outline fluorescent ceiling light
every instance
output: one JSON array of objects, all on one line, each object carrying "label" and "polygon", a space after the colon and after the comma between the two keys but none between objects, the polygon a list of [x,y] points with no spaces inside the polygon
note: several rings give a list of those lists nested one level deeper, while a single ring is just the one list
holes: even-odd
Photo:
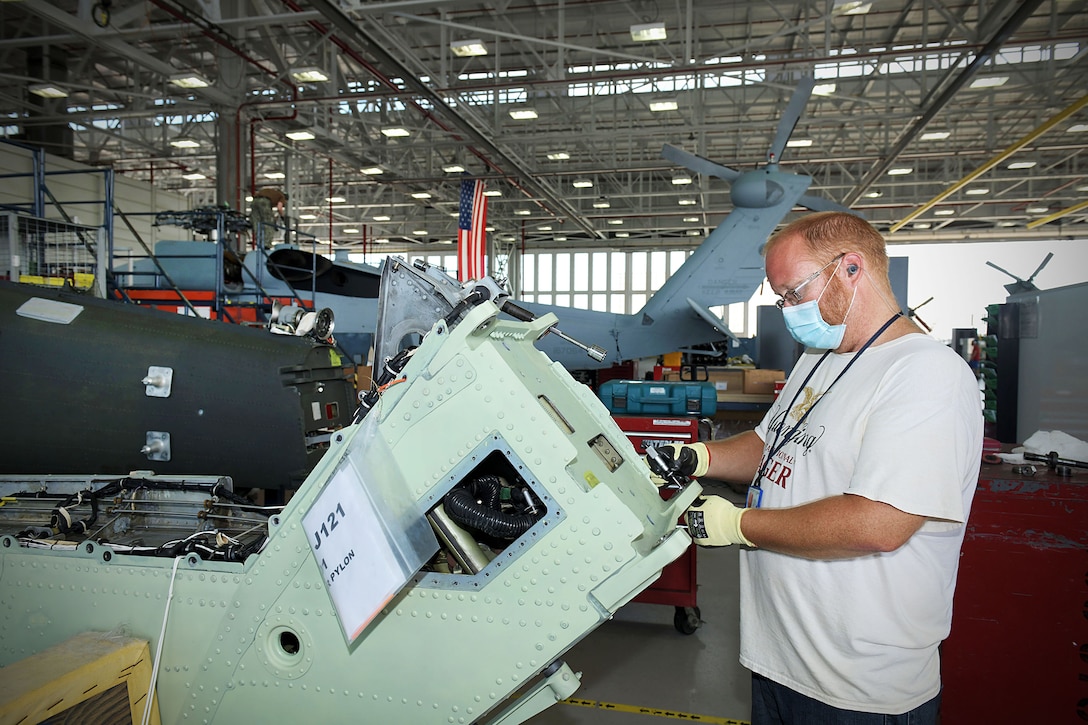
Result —
[{"label": "fluorescent ceiling light", "polygon": [[635,24],[630,26],[630,32],[632,40],[639,42],[644,42],[660,40],[665,40],[667,37],[667,31],[664,22],[653,22],[655,23]]},{"label": "fluorescent ceiling light", "polygon": [[1075,133],[1079,133],[1088,132],[1088,124],[1082,123],[1071,126],[1065,130],[1066,132]]},{"label": "fluorescent ceiling light", "polygon": [[461,57],[467,57],[487,55],[488,51],[486,46],[482,40],[476,39],[466,39],[452,42],[450,47],[454,55]]},{"label": "fluorescent ceiling light", "polygon": [[990,76],[976,79],[970,84],[969,88],[989,88],[998,87],[1004,85],[1008,80],[1008,76]]},{"label": "fluorescent ceiling light", "polygon": [[531,211],[527,209],[518,209],[514,211],[515,216],[516,215],[526,216],[531,214]]},{"label": "fluorescent ceiling light", "polygon": [[447,173],[460,173],[465,171],[464,167],[458,164],[449,164],[442,167],[442,170]]},{"label": "fluorescent ceiling light", "polygon": [[967,195],[985,195],[989,193],[990,189],[986,187],[975,187],[967,189],[963,192]]},{"label": "fluorescent ceiling light", "polygon": [[501,190],[495,189],[488,189],[483,192],[483,196],[492,197],[498,197],[502,196]]},{"label": "fluorescent ceiling light", "polygon": [[345,197],[335,196],[327,197],[326,196],[325,201],[331,203],[345,203],[346,201]]},{"label": "fluorescent ceiling light", "polygon": [[693,229],[692,230],[688,230],[686,234],[689,236],[698,236],[702,234],[701,230]]},{"label": "fluorescent ceiling light", "polygon": [[321,69],[317,67],[312,66],[293,69],[290,72],[291,77],[297,81],[303,83],[309,83],[324,82],[329,80],[328,75]]},{"label": "fluorescent ceiling light", "polygon": [[676,99],[664,98],[655,100],[651,100],[649,104],[649,109],[654,112],[673,111],[678,109],[678,104]]},{"label": "fluorescent ceiling light", "polygon": [[913,173],[913,168],[907,167],[895,167],[888,170],[887,174],[895,176],[896,175],[905,175]]},{"label": "fluorescent ceiling light", "polygon": [[190,173],[182,174],[182,178],[188,180],[198,180],[207,178],[204,174],[197,172]]},{"label": "fluorescent ceiling light", "polygon": [[1079,192],[1088,192],[1088,185],[1084,185],[1076,187],[1075,186],[1075,190]]},{"label": "fluorescent ceiling light", "polygon": [[538,118],[538,115],[534,108],[521,108],[519,109],[513,109],[509,111],[509,115],[516,120],[530,120]]},{"label": "fluorescent ceiling light", "polygon": [[611,225],[621,225],[624,223],[623,219],[610,219],[606,222]]},{"label": "fluorescent ceiling light", "polygon": [[947,139],[951,135],[949,131],[932,131],[924,133],[920,136],[920,140],[924,141],[939,140]]},{"label": "fluorescent ceiling light", "polygon": [[567,237],[564,235],[557,235],[554,237],[554,241],[559,242],[563,242],[567,241]]},{"label": "fluorescent ceiling light", "polygon": [[185,73],[181,74],[177,74],[171,77],[169,82],[179,87],[188,89],[201,88],[206,87],[210,85],[208,81],[198,74],[194,73]]},{"label": "fluorescent ceiling light", "polygon": [[1001,221],[1003,222],[999,222],[997,226],[1002,227],[1011,227],[1016,225],[1016,223],[1011,221]]},{"label": "fluorescent ceiling light", "polygon": [[425,229],[417,229],[412,231],[413,236],[414,235],[421,236],[427,234],[427,230]]},{"label": "fluorescent ceiling light", "polygon": [[828,83],[826,84],[818,84],[814,86],[812,93],[814,95],[830,95],[834,93],[837,87],[835,83]]},{"label": "fluorescent ceiling light", "polygon": [[861,0],[835,0],[832,11],[833,14],[840,15],[860,15],[867,14],[871,9],[872,3]]},{"label": "fluorescent ceiling light", "polygon": [[1037,165],[1037,162],[1033,161],[1023,161],[1019,162],[1013,162],[1006,167],[1013,170],[1028,169],[1033,167]]},{"label": "fluorescent ceiling light", "polygon": [[792,139],[787,142],[786,146],[792,148],[797,148],[810,147],[813,143],[812,139]]},{"label": "fluorescent ceiling light", "polygon": [[1049,207],[1043,206],[1031,206],[1027,207],[1025,211],[1032,214],[1044,214],[1049,212]]},{"label": "fluorescent ceiling light", "polygon": [[384,171],[382,168],[375,166],[363,168],[359,171],[365,175],[380,175],[384,173]]},{"label": "fluorescent ceiling light", "polygon": [[349,234],[355,234],[359,233],[360,230],[356,228],[345,228],[342,232]]},{"label": "fluorescent ceiling light", "polygon": [[956,212],[952,209],[939,209],[934,211],[934,215],[939,216],[949,216],[954,214]]},{"label": "fluorescent ceiling light", "polygon": [[386,136],[391,138],[406,137],[410,134],[407,129],[400,127],[389,127],[381,129],[381,133]]},{"label": "fluorescent ceiling light", "polygon": [[419,199],[426,199],[431,198],[431,193],[423,191],[421,192],[414,192],[411,194],[412,198]]},{"label": "fluorescent ceiling light", "polygon": [[44,98],[64,98],[69,95],[67,91],[54,84],[46,83],[28,85],[29,92]]},{"label": "fluorescent ceiling light", "polygon": [[700,221],[700,217],[696,216],[683,217],[683,221],[687,223],[696,223]]},{"label": "fluorescent ceiling light", "polygon": [[375,215],[372,220],[381,222],[390,221],[391,217],[387,215]]},{"label": "fluorescent ceiling light", "polygon": [[285,178],[285,173],[281,172],[268,172],[263,175],[267,178],[272,179],[281,179]]},{"label": "fluorescent ceiling light", "polygon": [[589,179],[576,179],[572,182],[573,188],[592,188],[594,185],[593,181]]},{"label": "fluorescent ceiling light", "polygon": [[931,224],[928,222],[917,222],[913,224],[913,228],[918,229],[927,229],[931,228]]},{"label": "fluorescent ceiling light", "polygon": [[864,195],[865,198],[880,198],[883,194],[883,192],[878,190],[874,190],[866,193]]},{"label": "fluorescent ceiling light", "polygon": [[555,151],[547,153],[547,158],[550,160],[566,160],[570,158],[569,152],[561,151]]},{"label": "fluorescent ceiling light", "polygon": [[618,232],[614,235],[618,238],[627,238],[630,236],[629,232],[621,231]]},{"label": "fluorescent ceiling light", "polygon": [[684,173],[673,174],[671,181],[672,185],[686,185],[692,183],[692,178],[690,174]]},{"label": "fluorescent ceiling light", "polygon": [[683,198],[678,200],[678,204],[686,206],[691,205],[696,205],[697,201],[692,198]]},{"label": "fluorescent ceiling light", "polygon": [[287,138],[297,141],[307,140],[311,140],[315,138],[315,135],[311,132],[303,130],[293,131],[285,133]]},{"label": "fluorescent ceiling light", "polygon": [[608,199],[602,197],[592,203],[593,208],[601,209],[605,209],[610,208],[610,203]]},{"label": "fluorescent ceiling light", "polygon": [[197,148],[201,145],[193,139],[181,138],[170,141],[170,145],[179,148]]},{"label": "fluorescent ceiling light", "polygon": [[302,220],[313,220],[317,219],[317,215],[310,213],[299,214],[299,218]]},{"label": "fluorescent ceiling light", "polygon": [[539,231],[547,232],[548,231],[552,231],[553,227],[549,225],[543,225],[538,228]]}]

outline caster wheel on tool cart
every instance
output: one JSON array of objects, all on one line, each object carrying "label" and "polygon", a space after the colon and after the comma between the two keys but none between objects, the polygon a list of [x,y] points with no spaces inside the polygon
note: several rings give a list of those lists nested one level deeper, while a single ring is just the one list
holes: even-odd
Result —
[{"label": "caster wheel on tool cart", "polygon": [[679,606],[675,608],[674,621],[674,627],[681,633],[687,635],[693,634],[701,624],[701,611],[699,607],[687,608]]}]

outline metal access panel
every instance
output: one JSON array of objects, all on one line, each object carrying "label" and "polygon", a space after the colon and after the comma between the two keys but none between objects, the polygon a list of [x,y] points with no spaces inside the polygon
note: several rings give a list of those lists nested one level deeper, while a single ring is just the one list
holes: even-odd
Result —
[{"label": "metal access panel", "polygon": [[[1022,442],[1039,430],[1059,430],[1081,440],[1088,440],[1088,415],[1085,404],[1088,398],[1088,329],[1083,312],[1088,306],[1088,282],[1049,290],[1038,290],[1010,296],[1009,302],[1018,308],[1018,328],[1019,358],[1016,395],[1016,442]],[[1000,341],[1001,354],[1005,354],[1005,343]],[[1003,359],[998,357],[999,370]]]},{"label": "metal access panel", "polygon": [[[80,541],[78,547],[44,547],[18,532],[0,537],[0,666],[6,666],[84,631],[124,630],[162,652],[156,664],[158,700],[163,723],[304,722],[319,714],[322,721],[382,723],[520,723],[576,691],[581,677],[562,660],[569,649],[655,580],[665,566],[687,550],[691,537],[675,522],[702,490],[695,482],[668,501],[662,500],[646,466],[593,393],[533,346],[556,320],[550,313],[531,323],[500,320],[496,306],[487,301],[472,309],[454,329],[437,321],[397,378],[363,419],[333,434],[330,448],[285,507],[266,518],[263,543],[241,562],[195,550],[178,557],[126,555],[107,541]],[[352,572],[387,562],[379,548],[406,562],[421,550],[410,540],[471,480],[491,476],[532,503],[532,520],[508,537],[449,527],[451,539],[347,638],[331,593],[343,581],[368,582]],[[335,493],[356,480],[373,502],[374,528],[356,526]],[[316,555],[335,542],[348,556],[321,562]],[[374,536],[383,546],[355,545],[357,536]],[[479,562],[464,568],[456,559],[460,553]],[[349,465],[359,475],[340,477]]]}]

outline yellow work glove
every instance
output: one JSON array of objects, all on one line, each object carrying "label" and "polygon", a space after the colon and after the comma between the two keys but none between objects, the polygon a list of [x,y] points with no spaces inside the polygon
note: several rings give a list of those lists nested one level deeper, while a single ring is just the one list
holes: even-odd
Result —
[{"label": "yellow work glove", "polygon": [[710,462],[710,451],[704,443],[694,443],[692,444],[670,444],[656,447],[658,452],[669,469],[666,471],[658,471],[645,456],[644,460],[651,471],[651,480],[658,486],[668,483],[661,474],[674,475],[678,474],[685,478],[698,478],[707,475]]},{"label": "yellow work glove", "polygon": [[741,517],[748,509],[738,507],[718,496],[705,496],[697,499],[684,515],[684,521],[693,540],[698,544],[704,546],[726,546],[732,544],[754,546],[744,535],[741,530]]}]

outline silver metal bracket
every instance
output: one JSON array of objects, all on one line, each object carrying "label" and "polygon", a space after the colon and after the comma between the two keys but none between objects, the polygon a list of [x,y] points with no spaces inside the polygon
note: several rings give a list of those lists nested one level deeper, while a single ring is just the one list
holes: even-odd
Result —
[{"label": "silver metal bracket", "polygon": [[146,431],[146,442],[141,451],[149,460],[156,461],[171,461],[170,435],[168,432],[156,431]]},{"label": "silver metal bracket", "polygon": [[169,397],[171,392],[173,371],[170,367],[149,366],[147,374],[141,381],[145,386],[145,395],[149,397]]}]

